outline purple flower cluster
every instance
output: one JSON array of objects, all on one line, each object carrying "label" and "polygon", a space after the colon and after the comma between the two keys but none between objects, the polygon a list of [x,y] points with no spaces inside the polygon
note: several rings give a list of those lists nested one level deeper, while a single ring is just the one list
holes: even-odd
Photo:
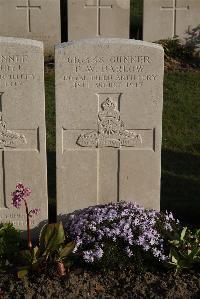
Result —
[{"label": "purple flower cluster", "polygon": [[149,210],[132,203],[119,202],[114,204],[101,205],[87,208],[78,213],[71,214],[66,225],[66,229],[68,233],[76,242],[76,246],[73,252],[83,252],[83,257],[86,262],[93,262],[101,259],[104,253],[104,248],[107,240],[114,242],[123,241],[124,247],[124,251],[128,257],[134,256],[134,249],[137,245],[143,251],[151,253],[154,257],[160,261],[164,261],[168,259],[167,255],[165,253],[163,232],[168,233],[178,224],[171,213],[161,213],[154,210]]},{"label": "purple flower cluster", "polygon": [[12,205],[17,208],[20,208],[23,201],[24,201],[30,196],[31,192],[31,190],[30,189],[25,187],[22,183],[17,183],[16,188],[16,189],[12,194]]}]

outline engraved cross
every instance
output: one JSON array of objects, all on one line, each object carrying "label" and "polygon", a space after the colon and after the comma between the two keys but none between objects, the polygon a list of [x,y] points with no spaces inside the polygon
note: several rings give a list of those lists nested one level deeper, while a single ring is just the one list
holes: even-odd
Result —
[{"label": "engraved cross", "polygon": [[100,17],[101,9],[112,9],[112,5],[100,5],[100,0],[95,0],[97,1],[96,5],[91,5],[85,4],[84,8],[96,8],[97,14],[97,31],[96,35],[99,36],[101,35],[100,24]]},{"label": "engraved cross", "polygon": [[[92,147],[96,148],[97,156],[97,204],[105,201],[104,188],[108,190],[113,201],[120,201],[120,186],[119,182],[120,168],[120,154],[122,150],[122,147],[129,148],[134,147],[139,144],[142,144],[142,139],[140,134],[138,134],[133,130],[126,130],[120,116],[120,104],[122,93],[117,94],[97,93],[98,101],[98,130],[94,131],[86,132],[80,135],[77,141],[77,144],[83,147]],[[107,182],[102,178],[102,169]],[[112,180],[112,184],[110,186],[110,180]]]},{"label": "engraved cross", "polygon": [[0,209],[4,208],[8,208],[8,205],[6,201],[6,185],[5,156],[5,152],[16,151],[39,151],[38,141],[39,137],[39,131],[38,129],[34,130],[35,129],[25,130],[19,130],[22,131],[33,131],[31,132],[35,134],[36,145],[37,144],[36,148],[31,148],[27,149],[26,144],[30,147],[31,139],[31,134],[26,134],[26,136],[22,134],[9,129],[7,129],[7,124],[4,122],[3,117],[3,110],[2,99],[4,92],[0,92],[0,154],[0,186],[1,184],[0,193]]},{"label": "engraved cross", "polygon": [[31,0],[27,0],[27,5],[21,6],[16,6],[16,9],[27,9],[27,22],[28,32],[31,32],[31,9],[37,9],[41,10],[41,6],[31,6],[30,1]]},{"label": "engraved cross", "polygon": [[173,15],[172,24],[172,37],[173,39],[176,35],[177,28],[176,28],[177,12],[178,11],[184,10],[185,11],[190,9],[189,5],[188,5],[184,7],[177,7],[177,0],[173,0],[173,2],[172,6],[163,6],[162,5],[161,10],[165,10],[172,11]]},{"label": "engraved cross", "polygon": [[154,129],[138,129],[130,128],[126,129],[126,123],[124,124],[121,118],[121,112],[120,112],[122,93],[99,93],[95,95],[98,97],[97,128],[89,129],[79,129],[75,128],[73,129],[63,128],[62,137],[62,153],[70,151],[96,151],[96,163],[97,195],[96,193],[97,204],[106,202],[107,198],[106,198],[108,191],[110,196],[111,201],[120,201],[120,167],[121,161],[127,151],[142,150],[151,150],[155,151],[155,133]]}]

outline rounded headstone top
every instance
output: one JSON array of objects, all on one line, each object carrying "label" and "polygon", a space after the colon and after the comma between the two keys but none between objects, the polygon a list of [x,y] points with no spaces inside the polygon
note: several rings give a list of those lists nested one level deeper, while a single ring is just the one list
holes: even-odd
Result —
[{"label": "rounded headstone top", "polygon": [[55,47],[56,49],[68,47],[73,46],[77,46],[85,44],[89,44],[93,45],[97,44],[98,45],[114,44],[123,45],[121,44],[127,45],[131,45],[149,47],[162,50],[163,51],[164,51],[162,46],[158,44],[144,41],[132,39],[116,38],[91,38],[89,39],[83,39],[70,41],[63,43],[57,44]]},{"label": "rounded headstone top", "polygon": [[29,46],[37,47],[43,49],[43,42],[35,40],[21,38],[11,37],[0,37],[0,43],[15,44]]}]

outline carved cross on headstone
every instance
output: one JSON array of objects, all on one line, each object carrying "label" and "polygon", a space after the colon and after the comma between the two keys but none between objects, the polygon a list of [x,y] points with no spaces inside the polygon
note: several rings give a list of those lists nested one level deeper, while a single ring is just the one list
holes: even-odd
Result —
[{"label": "carved cross on headstone", "polygon": [[101,35],[101,30],[100,19],[101,9],[112,9],[112,5],[100,5],[100,0],[95,0],[97,1],[96,5],[93,5],[85,4],[84,8],[96,8],[97,16],[97,31],[96,35],[99,36]]},{"label": "carved cross on headstone", "polygon": [[[6,177],[5,164],[5,152],[10,151],[28,151],[24,147],[23,149],[21,145],[28,144],[28,134],[24,135],[8,129],[6,124],[3,119],[2,98],[4,93],[0,91],[0,153],[1,151],[0,158],[1,163],[0,166],[0,191],[1,189],[0,196],[0,208],[8,208],[8,205],[6,201],[6,180],[5,175]],[[38,129],[33,131],[36,131],[36,137],[38,140]],[[29,148],[28,150],[33,150],[34,151],[36,149],[31,149]],[[37,145],[37,149],[38,151],[38,147]]]},{"label": "carved cross on headstone", "polygon": [[172,22],[172,38],[176,36],[177,34],[176,35],[177,31],[176,29],[177,19],[177,11],[185,11],[190,9],[189,5],[182,7],[177,7],[177,0],[173,0],[172,6],[163,6],[162,5],[161,10],[165,10],[172,11],[173,15]]},{"label": "carved cross on headstone", "polygon": [[103,194],[106,189],[104,182],[112,179],[112,183],[108,183],[109,187],[109,193],[112,194],[110,200],[119,201],[120,195],[119,185],[120,165],[120,153],[124,150],[129,150],[144,149],[143,139],[140,132],[148,131],[152,134],[152,130],[142,130],[126,129],[126,126],[121,119],[120,112],[120,103],[122,95],[121,93],[100,93],[96,95],[98,98],[97,127],[98,125],[98,130],[84,130],[76,129],[68,130],[67,128],[63,128],[63,139],[67,138],[68,131],[78,132],[76,136],[76,146],[76,150],[95,150],[97,154],[97,204],[102,203],[104,196]]},{"label": "carved cross on headstone", "polygon": [[31,10],[33,9],[37,9],[41,10],[41,6],[31,6],[30,1],[31,0],[27,0],[27,5],[21,6],[16,6],[16,9],[26,9],[27,11],[27,24],[28,32],[31,32]]}]

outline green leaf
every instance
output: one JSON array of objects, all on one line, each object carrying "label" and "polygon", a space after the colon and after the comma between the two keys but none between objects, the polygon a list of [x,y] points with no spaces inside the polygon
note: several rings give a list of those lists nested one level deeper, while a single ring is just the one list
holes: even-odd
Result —
[{"label": "green leaf", "polygon": [[175,246],[177,246],[181,243],[180,242],[179,240],[172,240],[170,241],[169,239],[169,243]]},{"label": "green leaf", "polygon": [[198,239],[200,238],[200,229],[196,230],[196,231],[194,235],[195,238]]},{"label": "green leaf", "polygon": [[52,232],[50,228],[52,227],[48,224],[47,224],[45,225],[44,225],[41,231],[39,239],[40,247],[40,248],[44,250],[46,247],[50,238],[51,238]]},{"label": "green leaf", "polygon": [[50,251],[53,251],[59,248],[59,245],[63,243],[65,240],[65,235],[62,223],[60,222],[61,223],[48,224],[44,227],[41,233],[40,240],[40,247],[43,252],[43,255],[46,255],[48,258],[48,253],[49,255]]},{"label": "green leaf", "polygon": [[26,263],[31,264],[32,262],[32,252],[31,254],[30,250],[24,250],[20,251],[20,254],[25,261]]},{"label": "green leaf", "polygon": [[187,227],[184,227],[181,233],[180,240],[183,241],[187,230]]},{"label": "green leaf", "polygon": [[191,259],[195,259],[198,255],[200,250],[199,248],[193,248],[192,251],[191,249],[189,254],[188,254]]},{"label": "green leaf", "polygon": [[50,238],[47,246],[47,250],[56,250],[59,246],[61,244],[65,241],[65,237],[64,230],[62,224],[63,223],[57,223],[52,225],[51,224],[52,233],[51,238]]},{"label": "green leaf", "polygon": [[0,224],[0,267],[2,267],[6,266],[5,261],[7,260],[12,264],[15,258],[18,256],[20,247],[20,232],[14,228],[14,226],[10,223],[6,223],[4,224]]},{"label": "green leaf", "polygon": [[73,250],[75,247],[76,243],[73,241],[71,242],[70,242],[66,245],[62,249],[60,253],[60,258],[64,258],[68,256]]},{"label": "green leaf", "polygon": [[39,257],[39,250],[38,246],[35,246],[32,250],[32,261],[33,263],[37,262],[37,260]]},{"label": "green leaf", "polygon": [[171,256],[171,260],[173,264],[177,265],[178,264],[178,260],[174,257],[176,256]]},{"label": "green leaf", "polygon": [[195,256],[194,259],[194,261],[199,263],[200,261],[200,256]]},{"label": "green leaf", "polygon": [[22,279],[23,278],[28,274],[29,270],[29,268],[27,267],[24,267],[20,268],[20,269],[17,273],[18,278]]},{"label": "green leaf", "polygon": [[173,248],[171,248],[170,253],[170,257],[173,264],[178,265],[178,261],[180,260],[180,257],[177,251]]}]

